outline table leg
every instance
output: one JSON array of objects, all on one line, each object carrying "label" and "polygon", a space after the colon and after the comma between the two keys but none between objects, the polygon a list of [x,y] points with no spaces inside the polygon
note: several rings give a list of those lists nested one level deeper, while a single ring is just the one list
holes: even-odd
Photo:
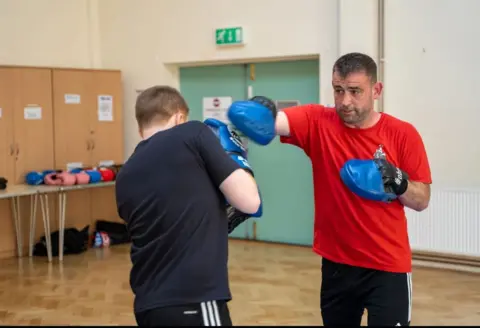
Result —
[{"label": "table leg", "polygon": [[60,191],[59,194],[59,261],[63,261],[64,247],[64,235],[65,226],[66,204],[66,194],[68,194],[64,191]]},{"label": "table leg", "polygon": [[15,227],[16,235],[17,247],[17,251],[18,257],[22,257],[23,239],[21,227],[20,210],[20,196],[16,196],[12,198],[12,209]]},{"label": "table leg", "polygon": [[31,257],[33,256],[34,242],[35,233],[36,229],[37,209],[38,197],[38,192],[30,197],[30,225],[29,246],[29,256]]},{"label": "table leg", "polygon": [[48,261],[51,262],[52,260],[51,234],[50,229],[50,220],[49,211],[48,194],[42,194],[44,195],[40,195],[40,199],[44,229],[47,247],[47,251]]}]

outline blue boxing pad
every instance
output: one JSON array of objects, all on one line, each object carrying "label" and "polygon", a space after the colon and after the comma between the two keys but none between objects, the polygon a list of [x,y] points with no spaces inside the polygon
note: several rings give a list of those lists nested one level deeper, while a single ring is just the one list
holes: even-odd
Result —
[{"label": "blue boxing pad", "polygon": [[[219,120],[210,118],[205,120],[204,122],[214,133],[218,137],[223,148],[240,167],[253,175],[253,170],[248,162],[246,157],[247,153],[246,150],[237,134],[233,131],[229,130],[227,125]],[[226,205],[226,209],[228,220],[228,234],[232,232],[241,224],[252,217],[257,218],[261,217],[263,213],[263,206],[261,204],[257,212],[253,214],[247,214],[240,211],[232,206],[227,202]]]},{"label": "blue boxing pad", "polygon": [[350,190],[359,196],[374,201],[389,202],[397,198],[397,195],[389,188],[385,188],[382,174],[377,164],[374,160],[367,160],[353,159],[347,161],[341,169],[340,174],[341,179]]},{"label": "blue boxing pad", "polygon": [[245,158],[247,156],[247,152],[239,136],[235,132],[230,130],[226,124],[221,121],[217,119],[211,118],[207,118],[204,122],[214,133],[219,139],[221,144],[225,151],[229,154],[237,154]]},{"label": "blue boxing pad", "polygon": [[275,123],[277,112],[276,106],[269,98],[258,96],[246,101],[237,101],[232,103],[228,110],[227,115],[228,118],[234,126],[246,136],[254,142],[263,146],[268,144],[276,137],[275,128]]}]

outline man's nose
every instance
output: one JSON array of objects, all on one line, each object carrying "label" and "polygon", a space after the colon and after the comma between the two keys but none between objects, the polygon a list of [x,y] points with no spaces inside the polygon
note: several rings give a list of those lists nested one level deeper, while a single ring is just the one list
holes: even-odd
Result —
[{"label": "man's nose", "polygon": [[349,93],[347,92],[346,91],[343,95],[341,104],[343,105],[341,106],[347,106],[347,107],[351,105],[352,101],[352,99]]}]

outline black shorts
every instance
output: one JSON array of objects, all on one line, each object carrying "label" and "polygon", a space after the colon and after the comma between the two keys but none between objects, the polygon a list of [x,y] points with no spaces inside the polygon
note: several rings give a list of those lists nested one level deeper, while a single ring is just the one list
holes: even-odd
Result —
[{"label": "black shorts", "polygon": [[359,326],[365,309],[368,313],[368,325],[379,326],[410,326],[412,301],[412,287],[411,273],[393,273],[335,263],[323,257],[322,264],[321,309],[324,326],[340,325]]},{"label": "black shorts", "polygon": [[226,301],[209,301],[198,304],[194,304],[159,308],[137,313],[135,314],[137,323],[140,326],[146,326],[150,327],[157,326],[188,326],[192,327],[205,326],[232,326],[229,310]]}]

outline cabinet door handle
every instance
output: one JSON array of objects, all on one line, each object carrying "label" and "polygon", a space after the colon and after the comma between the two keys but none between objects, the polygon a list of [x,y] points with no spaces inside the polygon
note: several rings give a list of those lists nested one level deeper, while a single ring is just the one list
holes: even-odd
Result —
[{"label": "cabinet door handle", "polygon": [[95,148],[95,142],[96,141],[92,140],[92,145],[91,150],[94,150]]},{"label": "cabinet door handle", "polygon": [[17,142],[16,147],[16,155],[18,158],[19,152],[19,146]]},{"label": "cabinet door handle", "polygon": [[10,145],[10,156],[13,156],[15,152],[15,147],[13,143]]},{"label": "cabinet door handle", "polygon": [[91,149],[90,145],[90,141],[88,138],[86,142],[87,148],[87,150],[90,150]]}]

